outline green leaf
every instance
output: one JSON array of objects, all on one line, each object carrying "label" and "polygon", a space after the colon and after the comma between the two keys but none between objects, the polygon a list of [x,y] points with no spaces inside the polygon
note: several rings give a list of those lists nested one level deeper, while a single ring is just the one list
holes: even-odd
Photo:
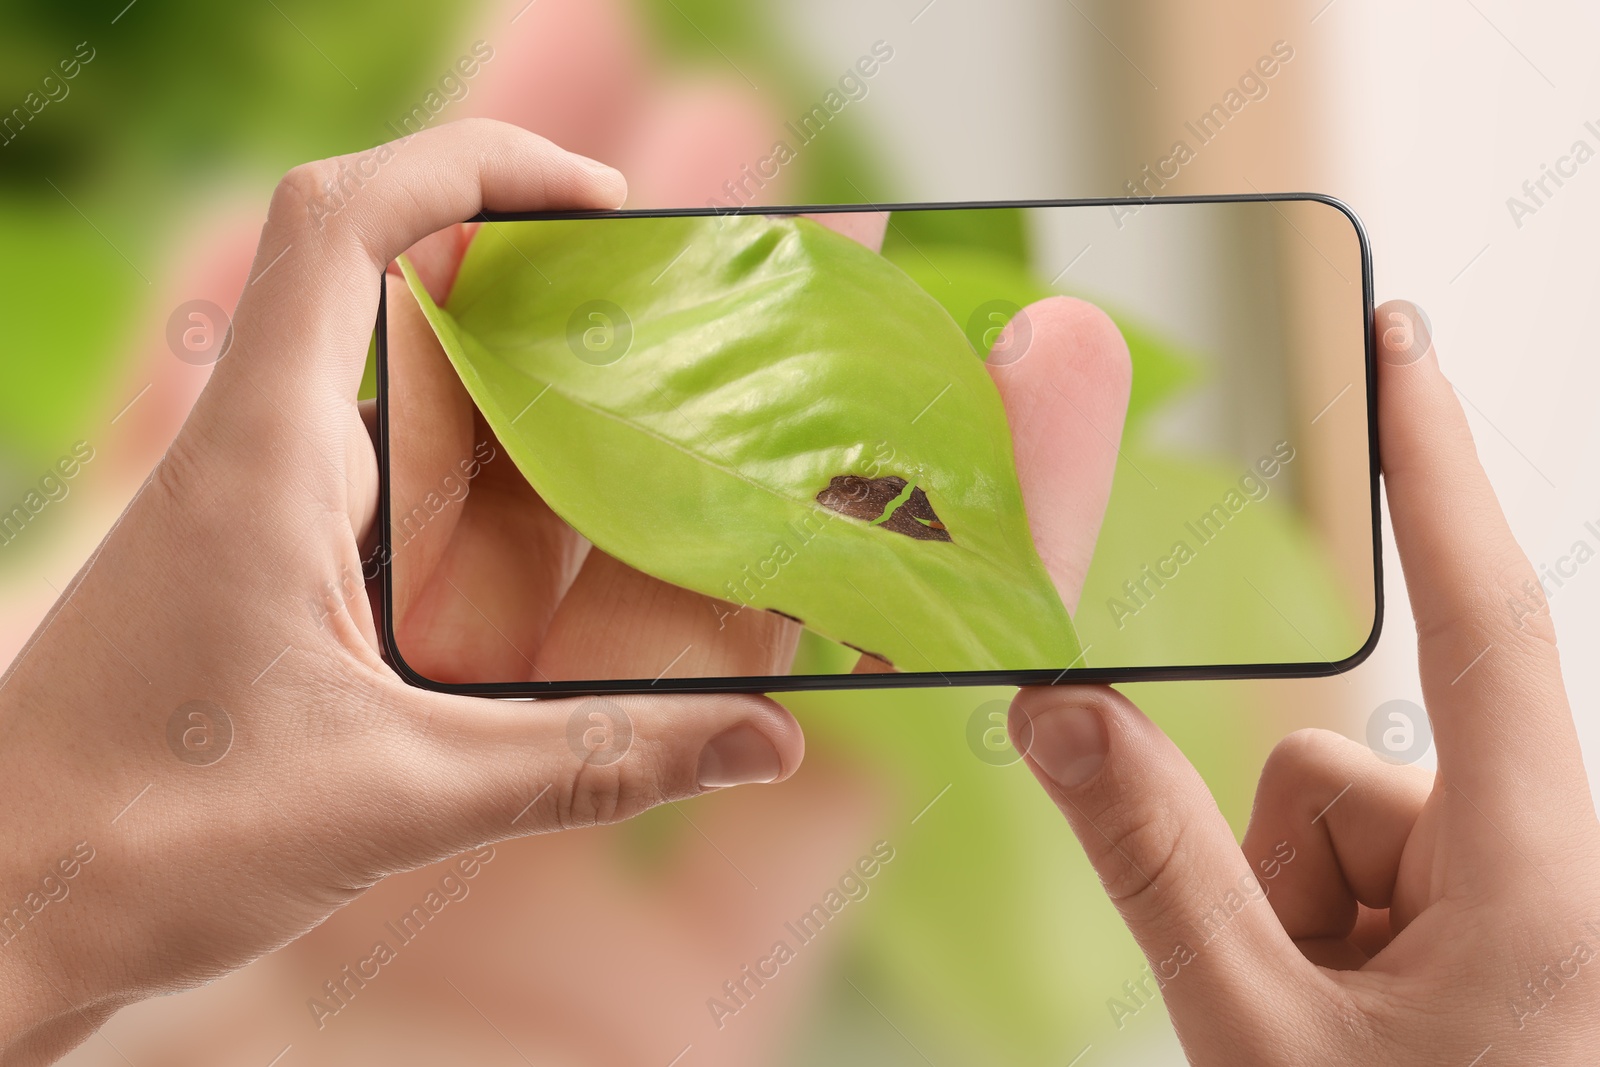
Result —
[{"label": "green leaf", "polygon": [[522,473],[557,513],[604,551],[658,578],[749,609],[779,610],[825,636],[887,659],[906,671],[1061,668],[1079,656],[1076,634],[1029,535],[1003,407],[988,373],[938,302],[884,258],[808,219],[749,216],[557,221],[485,227],[473,242],[445,308],[436,307],[406,263],[406,278],[467,388]]}]

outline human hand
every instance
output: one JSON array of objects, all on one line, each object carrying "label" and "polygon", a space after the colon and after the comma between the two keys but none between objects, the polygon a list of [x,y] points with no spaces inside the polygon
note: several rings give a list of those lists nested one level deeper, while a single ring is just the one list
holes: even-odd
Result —
[{"label": "human hand", "polygon": [[1438,774],[1386,763],[1364,746],[1329,731],[1302,731],[1280,742],[1265,765],[1243,846],[1236,842],[1201,779],[1173,744],[1123,696],[1102,686],[1022,690],[1011,707],[1010,732],[1035,775],[1062,810],[1151,966],[1150,997],[1159,990],[1191,1063],[1198,1065],[1570,1064],[1592,1062],[1600,1025],[1600,987],[1589,972],[1600,944],[1594,908],[1600,897],[1600,835],[1547,614],[1514,620],[1504,601],[1535,576],[1506,525],[1419,312],[1397,301],[1379,307],[1379,421],[1386,489],[1417,625],[1421,677],[1438,753]]},{"label": "human hand", "polygon": [[0,839],[6,858],[0,901],[23,903],[0,951],[0,1043],[5,1063],[47,1062],[78,1041],[123,1004],[211,979],[295,938],[380,879],[509,836],[624,819],[654,804],[726,785],[783,778],[797,767],[804,747],[798,726],[777,704],[756,696],[619,698],[636,732],[626,756],[603,766],[581,758],[568,739],[568,719],[582,701],[506,705],[408,688],[381,661],[365,591],[356,580],[376,505],[376,457],[355,400],[377,304],[379,270],[418,239],[483,209],[612,208],[626,195],[621,176],[514,127],[476,120],[427,130],[399,145],[340,211],[316,221],[310,206],[340,174],[335,160],[295,169],[277,189],[227,353],[166,457],[0,684]]}]

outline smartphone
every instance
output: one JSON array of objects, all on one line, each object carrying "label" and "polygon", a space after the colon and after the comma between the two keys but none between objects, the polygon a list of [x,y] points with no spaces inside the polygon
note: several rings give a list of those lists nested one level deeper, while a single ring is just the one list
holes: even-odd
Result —
[{"label": "smartphone", "polygon": [[426,241],[387,272],[375,343],[382,514],[367,576],[378,579],[386,656],[408,682],[431,689],[506,697],[669,691],[757,691],[1328,675],[1353,667],[1374,647],[1382,618],[1371,252],[1358,218],[1329,196],[1294,195],[486,215]]}]

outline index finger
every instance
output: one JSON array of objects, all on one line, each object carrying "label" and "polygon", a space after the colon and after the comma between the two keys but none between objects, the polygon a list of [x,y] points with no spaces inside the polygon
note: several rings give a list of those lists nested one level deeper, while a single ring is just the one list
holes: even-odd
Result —
[{"label": "index finger", "polygon": [[1546,613],[1523,614],[1512,610],[1525,582],[1538,589],[1533,570],[1514,539],[1477,454],[1462,406],[1440,368],[1426,319],[1410,302],[1392,301],[1377,309],[1379,427],[1386,492],[1417,629],[1422,684],[1434,730],[1441,774],[1495,822],[1519,812],[1540,812],[1540,822],[1548,822],[1548,812],[1588,803],[1587,781],[1561,676],[1553,628]]}]

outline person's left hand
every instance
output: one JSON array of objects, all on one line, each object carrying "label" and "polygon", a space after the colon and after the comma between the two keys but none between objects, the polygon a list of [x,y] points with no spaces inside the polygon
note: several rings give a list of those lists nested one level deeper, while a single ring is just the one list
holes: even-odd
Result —
[{"label": "person's left hand", "polygon": [[0,1060],[25,1064],[52,1060],[124,1004],[212,979],[296,938],[384,877],[508,837],[618,821],[665,801],[792,775],[803,754],[801,731],[787,711],[760,696],[618,698],[633,720],[634,742],[625,757],[600,765],[568,739],[581,699],[512,705],[409,688],[380,659],[357,548],[372,525],[378,479],[373,447],[356,402],[385,264],[422,237],[481,210],[594,209],[620,205],[626,186],[619,173],[510,125],[478,120],[428,129],[395,146],[337,213],[316,210],[331,185],[372,158],[325,161],[292,170],[276,191],[228,350],[171,449],[0,684],[0,902],[15,903],[0,960]]}]

